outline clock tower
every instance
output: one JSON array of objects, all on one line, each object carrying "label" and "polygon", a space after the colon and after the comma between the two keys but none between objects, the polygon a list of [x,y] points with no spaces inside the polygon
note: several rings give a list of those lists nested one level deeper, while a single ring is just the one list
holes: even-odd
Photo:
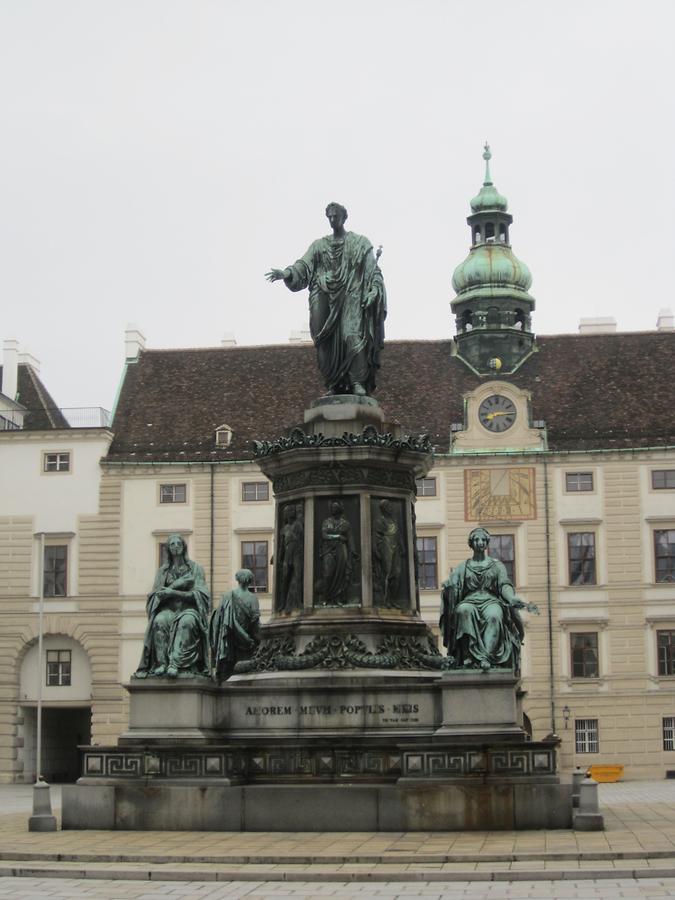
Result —
[{"label": "clock tower", "polygon": [[493,375],[512,373],[533,350],[535,339],[531,329],[531,314],[535,305],[534,299],[528,292],[532,279],[528,267],[515,257],[511,249],[510,228],[513,220],[507,209],[507,200],[497,190],[492,181],[490,170],[491,151],[487,142],[484,149],[485,176],[483,185],[477,196],[471,200],[472,213],[467,219],[471,232],[472,245],[468,256],[455,270],[452,281],[456,296],[451,305],[456,321],[456,344],[458,356],[480,375]]}]

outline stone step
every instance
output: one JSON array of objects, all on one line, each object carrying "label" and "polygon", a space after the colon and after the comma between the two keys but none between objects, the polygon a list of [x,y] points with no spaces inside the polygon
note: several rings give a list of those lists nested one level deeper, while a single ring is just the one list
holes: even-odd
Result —
[{"label": "stone step", "polygon": [[643,860],[639,866],[629,860],[608,861],[604,864],[580,861],[562,867],[558,861],[541,860],[538,867],[529,862],[494,863],[483,860],[472,865],[458,862],[429,864],[419,861],[413,864],[402,863],[323,865],[290,864],[277,865],[251,864],[232,866],[217,864],[180,864],[150,865],[146,863],[99,863],[61,862],[57,864],[6,860],[0,864],[0,877],[51,878],[158,881],[163,882],[190,881],[321,882],[447,882],[480,881],[484,882],[543,881],[631,878],[675,878],[675,856],[657,861]]}]

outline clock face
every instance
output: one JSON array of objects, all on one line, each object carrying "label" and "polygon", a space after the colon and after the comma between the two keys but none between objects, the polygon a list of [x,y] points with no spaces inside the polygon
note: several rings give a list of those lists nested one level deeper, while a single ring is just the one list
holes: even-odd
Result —
[{"label": "clock face", "polygon": [[480,405],[478,412],[479,421],[489,431],[495,433],[500,433],[505,431],[511,427],[515,421],[517,412],[514,403],[508,398],[502,395],[494,394],[485,399]]}]

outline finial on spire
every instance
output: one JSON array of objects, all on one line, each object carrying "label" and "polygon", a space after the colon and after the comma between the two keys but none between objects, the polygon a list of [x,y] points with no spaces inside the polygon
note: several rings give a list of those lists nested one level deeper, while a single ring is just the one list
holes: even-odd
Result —
[{"label": "finial on spire", "polygon": [[486,141],[484,145],[484,151],[482,155],[486,165],[485,172],[484,185],[491,185],[492,183],[490,170],[489,165],[489,161],[491,158],[491,153],[489,143]]}]

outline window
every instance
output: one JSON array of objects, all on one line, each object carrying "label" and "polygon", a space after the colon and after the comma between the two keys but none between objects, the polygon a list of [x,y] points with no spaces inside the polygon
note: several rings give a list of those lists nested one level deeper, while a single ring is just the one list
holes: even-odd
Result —
[{"label": "window", "polygon": [[675,529],[667,530],[655,530],[654,534],[655,554],[655,578],[656,582],[675,582]]},{"label": "window", "polygon": [[265,501],[269,500],[269,482],[266,481],[262,482],[246,482],[242,483],[242,501],[246,502]]},{"label": "window", "polygon": [[46,545],[44,549],[44,566],[43,589],[44,597],[58,597],[67,596],[67,545]]},{"label": "window", "polygon": [[599,753],[598,730],[598,719],[577,719],[575,722],[575,748],[577,753]]},{"label": "window", "polygon": [[663,731],[663,749],[667,751],[671,751],[675,750],[675,717],[663,717],[662,723]]},{"label": "window", "polygon": [[47,686],[71,686],[71,650],[46,650],[46,682]]},{"label": "window", "polygon": [[215,430],[215,443],[217,447],[229,447],[232,439],[233,431],[228,425],[224,424]]},{"label": "window", "polygon": [[70,472],[70,452],[56,452],[54,453],[45,453],[43,457],[43,470],[46,472]]},{"label": "window", "polygon": [[160,503],[165,504],[186,503],[186,484],[162,484],[160,487]]},{"label": "window", "polygon": [[657,636],[658,676],[664,676],[675,675],[675,631],[671,630],[658,630]]},{"label": "window", "polygon": [[254,584],[252,589],[257,592],[264,593],[268,592],[268,541],[241,541],[242,568],[250,569],[253,573],[254,577]]},{"label": "window", "polygon": [[490,539],[489,550],[489,555],[501,561],[505,567],[512,584],[515,584],[515,540],[514,535],[510,534],[498,535],[500,534],[493,534]]},{"label": "window", "polygon": [[598,633],[570,633],[571,655],[571,669],[573,678],[595,678],[599,677],[598,652]]},{"label": "window", "polygon": [[565,474],[566,486],[566,491],[571,492],[593,491],[593,474],[589,472],[569,472]]},{"label": "window", "polygon": [[675,489],[675,469],[670,469],[668,470],[655,470],[651,471],[652,489]]},{"label": "window", "polygon": [[595,535],[593,532],[568,533],[569,579],[570,585],[596,585]]},{"label": "window", "polygon": [[437,494],[436,480],[435,476],[430,478],[422,478],[416,479],[417,495],[423,497],[436,496]]},{"label": "window", "polygon": [[416,543],[418,559],[419,587],[422,590],[434,590],[438,588],[437,565],[437,541],[436,537],[417,537]]}]

